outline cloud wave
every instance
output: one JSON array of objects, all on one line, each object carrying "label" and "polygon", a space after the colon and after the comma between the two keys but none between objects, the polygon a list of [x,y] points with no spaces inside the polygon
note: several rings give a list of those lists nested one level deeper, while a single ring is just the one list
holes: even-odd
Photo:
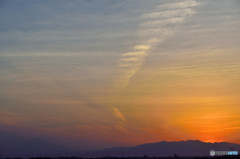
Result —
[{"label": "cloud wave", "polygon": [[120,77],[116,80],[117,89],[121,90],[127,87],[131,79],[138,71],[141,67],[143,63],[145,58],[149,55],[150,50],[155,46],[153,45],[159,44],[167,38],[173,35],[175,31],[175,27],[172,24],[176,25],[184,21],[188,17],[194,14],[195,12],[194,8],[201,4],[195,0],[185,0],[180,2],[172,2],[159,5],[153,10],[155,11],[139,16],[145,21],[140,25],[141,29],[140,28],[139,32],[142,37],[146,42],[135,46],[128,52],[123,53],[120,60],[118,65],[122,73]]}]

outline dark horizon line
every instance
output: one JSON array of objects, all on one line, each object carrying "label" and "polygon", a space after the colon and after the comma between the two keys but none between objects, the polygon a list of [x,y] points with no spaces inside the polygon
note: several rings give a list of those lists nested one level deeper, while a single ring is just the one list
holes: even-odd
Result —
[{"label": "dark horizon line", "polygon": [[[207,142],[195,139],[196,140],[192,139],[188,139],[190,140],[186,140],[172,141],[168,141],[164,140],[156,142],[149,142],[135,145],[129,146],[122,146],[108,147],[110,148],[114,148],[127,147],[133,147],[143,145],[151,144],[164,143],[169,143],[184,142],[194,142],[209,143],[213,144],[216,143],[222,143],[235,144],[240,145],[240,143],[234,142],[221,141],[219,142]],[[108,149],[108,148],[104,148],[104,149]]]}]

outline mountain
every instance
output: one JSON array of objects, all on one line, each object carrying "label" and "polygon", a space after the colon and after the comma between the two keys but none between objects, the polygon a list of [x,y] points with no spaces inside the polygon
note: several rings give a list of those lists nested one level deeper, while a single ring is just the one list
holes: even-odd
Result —
[{"label": "mountain", "polygon": [[240,145],[236,144],[228,143],[224,142],[216,143],[207,143],[196,140],[181,141],[175,142],[169,142],[163,141],[163,142],[143,144],[141,145],[129,147],[118,147],[110,148],[99,151],[78,152],[74,152],[70,149],[51,142],[44,138],[38,138],[28,137],[4,131],[0,131],[0,158],[9,157],[41,157],[46,156],[50,157],[65,156],[92,157],[90,158],[99,157],[141,157],[145,156],[154,157],[167,157],[176,155],[179,156],[209,156],[210,150],[221,151],[235,150],[240,152]]},{"label": "mountain", "polygon": [[141,157],[145,155],[145,156],[154,157],[154,156],[159,157],[166,157],[175,155],[182,156],[209,156],[211,150],[220,151],[229,151],[231,150],[240,151],[240,146],[239,144],[235,144],[223,142],[217,143],[218,142],[212,143],[210,143],[202,142],[198,140],[187,140],[189,141],[169,142],[164,141],[162,142],[145,144],[131,147],[122,147],[110,148],[100,151],[94,151],[83,154],[82,153],[82,157]]}]

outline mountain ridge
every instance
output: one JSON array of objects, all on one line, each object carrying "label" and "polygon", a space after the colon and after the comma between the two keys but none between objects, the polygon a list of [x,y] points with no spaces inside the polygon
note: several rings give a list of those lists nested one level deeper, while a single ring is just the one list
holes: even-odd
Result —
[{"label": "mountain ridge", "polygon": [[207,142],[203,142],[199,140],[188,140],[184,141],[174,141],[170,142],[168,141],[164,141],[152,143],[147,143],[134,146],[124,147],[117,147],[107,148],[103,150],[96,151],[92,151],[81,155],[81,156],[86,157],[139,157],[143,156],[156,157],[167,157],[176,155],[181,156],[209,156],[211,150],[220,151],[232,151],[230,150],[240,151],[240,144],[224,142],[213,142],[215,143]]}]

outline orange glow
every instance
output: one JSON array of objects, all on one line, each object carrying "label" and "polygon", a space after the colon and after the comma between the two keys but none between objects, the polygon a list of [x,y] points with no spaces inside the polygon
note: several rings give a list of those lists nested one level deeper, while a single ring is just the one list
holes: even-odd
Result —
[{"label": "orange glow", "polygon": [[210,139],[208,140],[203,140],[203,142],[212,143],[219,142],[221,142],[216,140]]}]

